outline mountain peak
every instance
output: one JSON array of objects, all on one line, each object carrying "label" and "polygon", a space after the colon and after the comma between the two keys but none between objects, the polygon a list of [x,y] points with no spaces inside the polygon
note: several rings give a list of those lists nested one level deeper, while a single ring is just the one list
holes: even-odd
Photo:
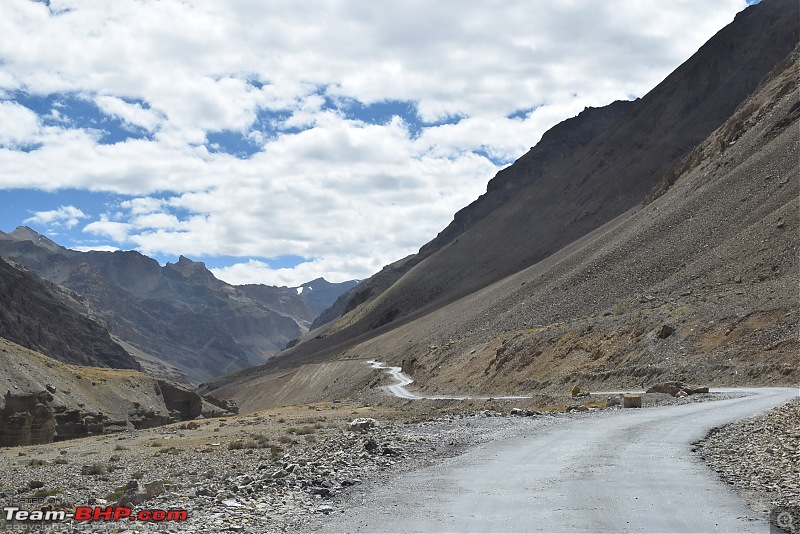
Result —
[{"label": "mountain peak", "polygon": [[53,252],[63,252],[68,250],[45,236],[40,234],[34,230],[27,226],[18,226],[14,231],[6,235],[18,241],[30,241],[38,246]]},{"label": "mountain peak", "polygon": [[205,263],[194,261],[182,255],[180,255],[177,263],[166,263],[165,268],[173,270],[179,273],[185,277],[194,279],[198,281],[202,280],[206,282],[212,282],[216,285],[219,281],[206,267]]}]

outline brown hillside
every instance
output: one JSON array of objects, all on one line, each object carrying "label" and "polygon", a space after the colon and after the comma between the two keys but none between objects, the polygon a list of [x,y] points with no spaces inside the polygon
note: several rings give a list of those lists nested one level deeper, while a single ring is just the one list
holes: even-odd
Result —
[{"label": "brown hillside", "polygon": [[[248,373],[250,379],[310,361],[332,357],[375,358],[404,365],[425,391],[503,393],[562,388],[574,382],[593,387],[628,387],[663,378],[724,384],[785,383],[797,380],[798,274],[798,132],[797,53],[779,65],[750,98],[746,96],[797,43],[797,2],[774,0],[747,9],[599,138],[574,153],[571,165],[560,174],[543,176],[415,267],[379,297],[343,317],[328,330],[284,353],[272,364]],[[248,396],[248,378],[239,373],[215,382],[229,397]],[[638,207],[649,195],[651,203]]]},{"label": "brown hillside", "polygon": [[384,291],[355,297],[367,301],[329,326],[324,334],[314,333],[309,340],[280,355],[271,365],[277,366],[335,356],[352,345],[424,315],[535,264],[642,202],[658,183],[664,173],[731,116],[734,111],[778,61],[784,59],[798,41],[798,3],[792,0],[770,0],[746,9],[644,98],[623,106],[611,105],[615,110],[626,109],[617,121],[598,120],[598,125],[586,128],[587,122],[615,114],[586,111],[586,117],[558,127],[542,138],[545,146],[552,144],[561,149],[548,151],[536,147],[491,181],[488,193],[461,214],[439,239],[424,247],[420,256],[408,259],[396,274],[400,278]]}]

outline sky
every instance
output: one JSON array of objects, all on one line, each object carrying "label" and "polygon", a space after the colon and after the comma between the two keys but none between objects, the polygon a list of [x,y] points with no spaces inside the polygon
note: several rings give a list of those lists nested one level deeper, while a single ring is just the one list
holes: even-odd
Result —
[{"label": "sky", "polygon": [[413,253],[448,225],[456,212],[485,192],[487,181],[533,146],[547,129],[586,108],[643,96],[747,6],[745,0],[562,0],[425,0],[282,1],[272,0],[2,0],[0,14],[0,230],[8,232],[24,224],[67,247],[82,250],[137,250],[164,263],[183,255],[204,263],[226,282],[296,286],[321,276],[332,282],[367,278],[385,265]]}]

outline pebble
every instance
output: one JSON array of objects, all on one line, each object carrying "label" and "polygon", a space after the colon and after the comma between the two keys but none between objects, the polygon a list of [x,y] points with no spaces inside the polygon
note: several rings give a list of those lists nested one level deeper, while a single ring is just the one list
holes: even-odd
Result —
[{"label": "pebble", "polygon": [[791,506],[800,507],[800,400],[796,399],[765,414],[734,423],[713,431],[710,435],[696,445],[696,449],[705,461],[739,492],[759,511],[766,511],[775,506]]}]

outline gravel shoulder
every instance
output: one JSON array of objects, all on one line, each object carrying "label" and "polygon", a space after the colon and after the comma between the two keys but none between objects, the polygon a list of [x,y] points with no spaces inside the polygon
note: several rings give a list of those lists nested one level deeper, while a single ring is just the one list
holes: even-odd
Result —
[{"label": "gravel shoulder", "polygon": [[764,414],[713,429],[706,438],[696,444],[696,451],[711,468],[758,512],[767,514],[776,507],[794,507],[800,510],[800,397]]}]

